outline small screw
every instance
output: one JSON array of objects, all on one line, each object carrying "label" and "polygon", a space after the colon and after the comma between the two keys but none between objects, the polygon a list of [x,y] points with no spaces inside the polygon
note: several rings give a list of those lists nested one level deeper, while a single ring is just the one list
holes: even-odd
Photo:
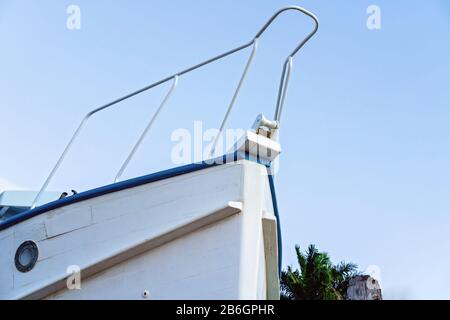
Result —
[{"label": "small screw", "polygon": [[145,299],[149,297],[150,293],[148,290],[144,290],[142,294],[142,297]]}]

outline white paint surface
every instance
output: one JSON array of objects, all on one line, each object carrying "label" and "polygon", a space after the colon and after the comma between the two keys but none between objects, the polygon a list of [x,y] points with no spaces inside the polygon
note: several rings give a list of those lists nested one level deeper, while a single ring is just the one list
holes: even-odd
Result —
[{"label": "white paint surface", "polygon": [[[0,299],[38,298],[59,299],[143,299],[142,293],[147,289],[151,294],[145,299],[263,299],[274,294],[267,294],[267,279],[277,279],[277,270],[273,270],[274,261],[268,264],[267,259],[277,259],[276,254],[265,255],[266,242],[276,241],[276,231],[264,234],[262,216],[274,218],[269,185],[265,167],[249,161],[240,161],[235,163],[210,168],[105,195],[53,210],[25,221],[0,232],[0,266],[2,270],[0,278]],[[18,246],[25,240],[34,240],[38,245],[40,252],[39,259],[34,269],[27,273],[20,273],[15,269],[13,257]],[[66,290],[67,266],[75,265],[81,267],[81,290]],[[267,264],[273,274],[267,275]]]}]

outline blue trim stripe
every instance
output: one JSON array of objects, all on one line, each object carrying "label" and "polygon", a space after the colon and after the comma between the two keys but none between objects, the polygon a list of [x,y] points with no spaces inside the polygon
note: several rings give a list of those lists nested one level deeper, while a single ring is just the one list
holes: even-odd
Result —
[{"label": "blue trim stripe", "polygon": [[[104,186],[54,201],[16,215],[5,221],[0,224],[0,231],[1,231],[26,220],[52,210],[76,203],[111,193],[170,178],[217,166],[238,160],[238,155],[234,154],[222,156],[222,161],[209,161],[191,164],[166,170],[120,182]],[[269,183],[270,187],[274,213],[277,220],[278,254],[278,263],[279,271],[281,274],[282,252],[282,242],[280,221],[274,183],[273,176],[268,174]],[[255,161],[247,155],[244,159]],[[265,166],[269,168],[270,164]]]},{"label": "blue trim stripe", "polygon": [[278,253],[278,264],[279,276],[281,279],[282,265],[282,245],[281,226],[276,195],[274,181],[273,177],[269,172],[268,176],[271,193],[273,206],[274,214],[276,218],[277,222],[277,231]]},{"label": "blue trim stripe", "polygon": [[112,184],[104,186],[54,201],[16,215],[5,221],[0,224],[0,231],[26,220],[49,211],[92,198],[127,189],[173,177],[216,166],[221,164],[213,163],[196,163],[162,171],[155,173]]}]

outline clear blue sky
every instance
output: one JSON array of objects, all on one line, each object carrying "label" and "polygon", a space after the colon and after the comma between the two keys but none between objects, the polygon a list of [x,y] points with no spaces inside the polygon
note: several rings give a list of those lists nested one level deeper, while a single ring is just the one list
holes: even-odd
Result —
[{"label": "clear blue sky", "polygon": [[[0,0],[0,112],[1,126],[0,189],[15,186],[26,189],[38,189],[84,114],[93,108],[211,56],[248,41],[275,10],[289,4],[301,5],[317,14],[321,22],[320,32],[296,58],[282,125],[281,140],[283,151],[277,184],[284,243],[284,265],[295,264],[294,246],[297,242],[304,249],[310,242],[329,253],[334,261],[349,260],[357,262],[362,270],[371,265],[380,266],[385,298],[450,298],[450,147],[450,4],[447,0],[299,1],[108,1],[104,0],[36,1]],[[176,128],[192,129],[194,120],[203,119],[205,128],[217,127],[246,59],[246,52],[181,79],[179,88],[125,175],[130,178],[170,167],[171,133]],[[127,152],[166,89],[162,88],[134,99],[94,119],[88,126],[49,189],[75,188],[82,190],[111,182]],[[260,50],[229,123],[230,127],[248,128],[260,111],[272,117],[283,58],[312,25],[293,12],[280,19],[261,40]],[[373,3],[381,8],[382,30],[371,31],[366,28],[366,9]],[[69,4],[79,5],[82,13],[81,30],[68,30],[66,9]]]}]

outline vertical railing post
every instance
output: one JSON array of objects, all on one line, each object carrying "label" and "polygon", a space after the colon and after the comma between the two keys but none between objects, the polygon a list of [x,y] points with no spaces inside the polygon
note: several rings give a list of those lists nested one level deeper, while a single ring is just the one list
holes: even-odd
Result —
[{"label": "vertical railing post", "polygon": [[124,171],[128,165],[130,161],[138,149],[148,132],[150,130],[161,111],[177,86],[179,77],[177,74],[173,79],[173,83],[163,100],[154,114],[144,130],[133,147],[131,151],[116,175],[114,182],[118,182]]},{"label": "vertical railing post", "polygon": [[210,152],[210,156],[213,156],[216,146],[221,135],[223,131],[230,114],[235,104],[237,97],[239,94],[246,77],[251,64],[257,51],[259,38],[255,38],[253,42],[253,48],[251,53],[246,64],[237,87],[234,93],[220,126],[219,131],[216,136],[212,145],[211,151]]}]

